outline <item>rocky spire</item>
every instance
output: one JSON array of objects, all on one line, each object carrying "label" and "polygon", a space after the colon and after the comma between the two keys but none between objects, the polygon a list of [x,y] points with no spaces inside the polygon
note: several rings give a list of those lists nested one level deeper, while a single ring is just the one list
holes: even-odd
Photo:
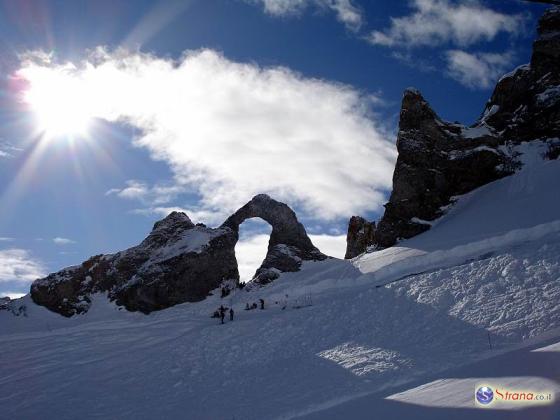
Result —
[{"label": "rocky spire", "polygon": [[347,238],[347,245],[345,259],[351,259],[365,252],[368,248],[370,246],[375,244],[375,232],[376,226],[375,222],[369,222],[361,216],[352,216],[349,222]]},{"label": "rocky spire", "polygon": [[543,75],[550,72],[560,74],[560,6],[549,8],[540,18],[537,30],[538,36],[537,40],[533,43],[533,51],[531,61],[531,68],[537,73]]},{"label": "rocky spire", "polygon": [[[530,65],[521,66],[500,79],[479,120],[471,127],[442,121],[417,89],[407,89],[403,96],[397,141],[398,158],[393,176],[393,188],[383,216],[374,232],[372,245],[379,247],[393,246],[397,240],[412,237],[429,229],[432,221],[441,216],[451,202],[453,196],[464,194],[478,187],[512,173],[519,165],[514,156],[508,156],[503,146],[509,143],[559,138],[560,131],[560,7],[554,7],[545,12],[539,22],[538,38],[533,45],[533,53]],[[348,235],[348,249],[353,251],[349,255],[364,250],[363,238],[355,233],[357,220],[351,219]]]}]

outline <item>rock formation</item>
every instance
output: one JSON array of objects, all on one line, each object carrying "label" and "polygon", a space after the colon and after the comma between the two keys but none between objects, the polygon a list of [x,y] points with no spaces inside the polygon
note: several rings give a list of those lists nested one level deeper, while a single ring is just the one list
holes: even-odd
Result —
[{"label": "rock formation", "polygon": [[240,281],[235,251],[239,233],[239,225],[248,218],[259,217],[272,224],[272,232],[267,255],[255,276],[255,284],[265,284],[277,278],[281,272],[298,271],[303,260],[321,260],[327,258],[312,243],[295,214],[287,205],[276,201],[265,195],[258,195],[235,213],[219,228],[209,228],[201,224],[194,225],[185,213],[174,212],[155,224],[150,234],[140,245],[115,254],[94,256],[79,266],[70,267],[35,281],[30,288],[33,301],[65,316],[87,312],[91,304],[91,295],[105,291],[109,298],[129,310],[147,313],[185,302],[200,301],[225,281],[236,284]]},{"label": "rock formation", "polygon": [[172,306],[179,303],[202,300],[208,295],[209,291],[219,287],[222,281],[230,279],[238,281],[238,274],[234,248],[237,238],[230,229],[213,229],[202,226],[195,226],[185,213],[174,212],[155,224],[150,234],[140,245],[115,254],[94,256],[79,266],[70,267],[34,282],[31,287],[31,296],[34,302],[66,316],[85,312],[89,309],[92,293],[107,292],[110,299],[132,311],[141,311],[145,313]]},{"label": "rock formation", "polygon": [[550,142],[549,158],[557,157],[559,148],[554,141],[560,137],[560,7],[554,7],[546,12],[539,21],[538,38],[534,43],[531,63],[520,67],[500,79],[479,120],[471,127],[443,121],[439,118],[419,92],[414,89],[407,89],[403,96],[397,141],[398,158],[393,176],[393,189],[382,218],[367,240],[354,234],[356,220],[351,218],[348,235],[347,258],[366,251],[368,247],[382,248],[392,246],[400,239],[410,238],[429,229],[432,221],[441,216],[457,196],[514,172],[521,165],[508,151],[508,145],[525,141],[546,140]]},{"label": "rock formation", "polygon": [[364,252],[370,244],[375,243],[375,232],[376,226],[375,222],[369,222],[365,219],[359,216],[352,216],[349,223],[347,238],[347,247],[345,257],[347,259],[353,258]]},{"label": "rock formation", "polygon": [[311,242],[303,226],[298,220],[294,212],[285,204],[272,199],[266,195],[262,194],[256,196],[249,202],[232,215],[222,224],[222,228],[230,228],[235,234],[237,239],[240,224],[250,218],[258,217],[268,222],[272,227],[267,254],[261,266],[255,274],[253,281],[259,284],[265,284],[277,278],[281,272],[291,272],[298,271],[303,260],[323,260],[327,258]]}]

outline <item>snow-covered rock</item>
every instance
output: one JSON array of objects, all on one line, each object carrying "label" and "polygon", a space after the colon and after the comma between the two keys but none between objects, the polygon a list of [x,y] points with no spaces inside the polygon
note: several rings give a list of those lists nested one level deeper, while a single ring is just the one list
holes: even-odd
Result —
[{"label": "snow-covered rock", "polygon": [[173,212],[164,219],[156,223],[151,233],[140,245],[115,254],[94,256],[79,266],[70,267],[36,281],[31,285],[31,296],[35,302],[65,316],[87,312],[91,303],[91,295],[100,292],[108,292],[108,297],[129,310],[138,310],[146,313],[155,310],[166,308],[179,303],[204,299],[210,291],[218,287],[225,280],[239,278],[234,250],[237,239],[233,232],[226,228],[213,229],[200,225],[195,226],[185,213]]}]

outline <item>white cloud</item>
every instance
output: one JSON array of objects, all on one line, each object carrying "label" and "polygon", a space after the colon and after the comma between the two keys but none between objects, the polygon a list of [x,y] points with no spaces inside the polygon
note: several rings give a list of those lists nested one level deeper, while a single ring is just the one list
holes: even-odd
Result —
[{"label": "white cloud", "polygon": [[[240,238],[235,249],[236,257],[241,281],[247,281],[251,279],[266,256],[270,234],[258,234],[245,238]],[[344,258],[346,247],[346,235],[334,236],[323,234],[321,235],[309,235],[314,245],[327,255],[339,258]]]},{"label": "white cloud", "polygon": [[446,51],[446,58],[448,71],[448,75],[462,84],[470,88],[477,88],[484,89],[493,86],[498,78],[511,66],[512,60],[512,53],[501,54],[491,53],[470,53],[458,50]]},{"label": "white cloud", "polygon": [[321,250],[325,254],[334,257],[338,258],[343,259],[346,251],[346,235],[340,235],[314,234],[310,234],[309,236],[315,246]]},{"label": "white cloud", "polygon": [[[49,62],[26,60],[18,74],[29,81],[30,89],[51,89],[45,86],[55,74],[61,90],[60,78],[80,81],[69,85],[81,87],[78,96],[84,101],[74,105],[85,107],[92,116],[127,123],[140,129],[141,133],[134,144],[149,150],[153,158],[167,162],[174,171],[174,184],[201,195],[198,211],[227,214],[235,210],[259,193],[266,193],[303,211],[309,216],[329,220],[380,209],[391,183],[396,153],[392,136],[387,134],[372,112],[373,98],[346,85],[304,77],[286,68],[262,68],[254,64],[235,63],[212,50],[190,51],[178,62],[145,54],[122,51],[110,52],[98,49],[85,63],[58,65]],[[128,194],[143,196],[146,185],[132,185]],[[126,189],[110,193],[123,193]]]},{"label": "white cloud", "polygon": [[516,34],[523,28],[524,18],[520,15],[511,15],[498,12],[486,7],[476,0],[461,2],[446,0],[413,0],[411,4],[414,11],[411,15],[391,18],[391,24],[389,28],[383,31],[373,31],[368,37],[369,42],[379,45],[412,47],[417,46],[433,46],[449,42],[462,46],[467,46],[482,41],[491,41],[500,33]]},{"label": "white cloud", "polygon": [[0,158],[10,158],[14,156],[14,153],[20,152],[23,150],[20,148],[16,147],[9,143],[5,142],[0,142]]},{"label": "white cloud", "polygon": [[9,242],[14,241],[14,238],[8,237],[0,237],[0,242]]},{"label": "white cloud", "polygon": [[22,297],[25,296],[25,293],[9,291],[1,291],[0,293],[0,297],[8,297],[11,299],[17,299]]},{"label": "white cloud", "polygon": [[346,25],[347,28],[356,31],[363,25],[363,15],[360,9],[354,4],[352,0],[246,0],[249,2],[263,5],[265,12],[275,16],[279,16],[296,15],[302,13],[305,8],[312,6],[321,9],[329,10],[335,13],[338,20]]},{"label": "white cloud", "polygon": [[110,195],[114,194],[122,198],[133,199],[143,199],[148,193],[148,186],[140,181],[130,180],[126,182],[126,187],[121,189],[117,188],[114,188],[107,191],[105,195]]},{"label": "white cloud", "polygon": [[66,238],[60,237],[56,237],[52,239],[53,243],[54,243],[57,245],[66,245],[75,244],[76,242],[76,241]]},{"label": "white cloud", "polygon": [[160,185],[150,186],[142,181],[134,180],[128,180],[125,187],[121,189],[117,188],[110,189],[106,193],[106,195],[116,195],[121,198],[138,200],[146,204],[155,205],[165,204],[175,199],[181,193],[185,192],[185,188],[177,185]]},{"label": "white cloud", "polygon": [[45,267],[38,261],[33,259],[29,251],[21,249],[7,249],[5,250],[0,250],[0,282],[30,282],[34,280],[45,276]]}]

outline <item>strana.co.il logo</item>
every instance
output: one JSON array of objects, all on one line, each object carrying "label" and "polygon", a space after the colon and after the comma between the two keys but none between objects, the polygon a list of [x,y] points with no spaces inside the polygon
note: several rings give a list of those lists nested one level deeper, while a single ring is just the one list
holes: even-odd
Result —
[{"label": "strana.co.il logo", "polygon": [[491,387],[487,386],[481,386],[476,390],[476,394],[475,394],[477,402],[483,405],[487,405],[491,403],[493,401],[494,397],[494,393]]},{"label": "strana.co.il logo", "polygon": [[550,391],[539,391],[511,389],[505,388],[499,385],[482,385],[475,388],[475,401],[482,406],[488,406],[492,403],[507,404],[551,404],[554,400],[554,394]]}]

